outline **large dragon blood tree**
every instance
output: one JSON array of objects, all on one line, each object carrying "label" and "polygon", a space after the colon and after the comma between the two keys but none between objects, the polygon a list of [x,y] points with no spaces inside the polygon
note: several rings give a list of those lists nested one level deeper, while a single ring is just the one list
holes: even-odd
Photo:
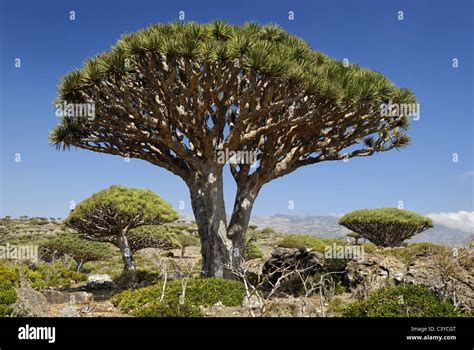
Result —
[{"label": "large dragon blood tree", "polygon": [[[409,90],[397,88],[381,74],[355,65],[343,63],[311,49],[307,43],[274,25],[263,26],[253,23],[238,26],[216,21],[206,24],[187,22],[154,25],[134,33],[124,35],[111,50],[86,61],[83,67],[66,75],[60,83],[58,103],[95,103],[95,119],[65,114],[50,134],[50,141],[61,149],[73,146],[97,152],[139,158],[166,169],[182,178],[189,188],[192,206],[202,245],[202,272],[203,276],[232,277],[231,267],[239,268],[244,238],[254,201],[264,184],[292,172],[300,167],[325,161],[364,156],[406,146],[410,140],[404,131],[408,126],[408,116],[400,109],[389,109],[389,113],[380,113],[383,106],[417,102]],[[224,152],[252,152],[258,156],[254,165],[238,161],[228,162],[237,187],[233,210],[228,222],[226,215],[223,192],[223,162],[220,155]]]}]

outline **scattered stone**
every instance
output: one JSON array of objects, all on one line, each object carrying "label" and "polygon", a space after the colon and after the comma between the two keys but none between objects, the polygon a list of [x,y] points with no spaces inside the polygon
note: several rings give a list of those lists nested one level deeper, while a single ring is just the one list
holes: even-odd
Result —
[{"label": "scattered stone", "polygon": [[263,305],[263,304],[256,295],[253,295],[249,297],[245,296],[242,303],[242,307],[250,309],[257,309],[262,307]]},{"label": "scattered stone", "polygon": [[394,283],[394,281],[402,281],[405,273],[405,266],[402,261],[399,260],[393,256],[381,256],[373,255],[367,256],[366,253],[366,258],[356,261],[349,261],[346,267],[344,278],[344,282],[356,296],[358,298],[366,298],[371,291],[377,289],[387,286]]},{"label": "scattered stone", "polygon": [[80,317],[80,312],[78,308],[74,306],[70,305],[69,305],[67,306],[66,306],[59,312],[58,317]]},{"label": "scattered stone", "polygon": [[70,293],[53,290],[44,290],[41,292],[49,303],[54,304],[60,304],[69,303],[70,301]]},{"label": "scattered stone", "polygon": [[72,292],[74,293],[70,293],[70,297],[69,302],[72,304],[83,304],[90,303],[92,300],[93,302],[93,296],[91,293],[83,292]]},{"label": "scattered stone", "polygon": [[20,317],[43,317],[47,316],[50,309],[48,302],[44,295],[37,291],[31,288],[17,288],[17,300],[13,307],[13,316]]},{"label": "scattered stone", "polygon": [[116,286],[112,279],[109,275],[105,274],[96,274],[88,277],[88,282],[87,287],[93,289],[109,289],[107,290],[115,289]]},{"label": "scattered stone", "polygon": [[213,310],[219,311],[225,308],[224,304],[221,302],[219,301],[215,303],[212,307]]},{"label": "scattered stone", "polygon": [[94,312],[111,312],[115,310],[117,310],[116,309],[113,304],[109,301],[103,301],[105,302],[95,303],[94,306]]}]

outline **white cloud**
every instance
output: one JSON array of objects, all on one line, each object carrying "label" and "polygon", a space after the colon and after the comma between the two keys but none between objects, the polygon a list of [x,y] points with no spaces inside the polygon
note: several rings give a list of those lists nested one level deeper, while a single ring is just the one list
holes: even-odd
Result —
[{"label": "white cloud", "polygon": [[435,224],[437,223],[446,226],[450,228],[459,230],[470,233],[474,231],[474,212],[462,211],[456,212],[446,212],[426,214],[431,218]]}]

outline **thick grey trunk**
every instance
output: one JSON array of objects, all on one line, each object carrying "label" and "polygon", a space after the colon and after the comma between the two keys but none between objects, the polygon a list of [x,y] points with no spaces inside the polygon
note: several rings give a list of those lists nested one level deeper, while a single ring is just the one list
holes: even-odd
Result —
[{"label": "thick grey trunk", "polygon": [[117,240],[118,246],[121,252],[124,264],[124,271],[128,272],[129,271],[134,273],[136,270],[136,266],[133,257],[132,251],[130,245],[126,236],[125,232],[122,232],[118,235]]},{"label": "thick grey trunk", "polygon": [[244,187],[238,187],[233,210],[233,211],[228,228],[228,236],[232,241],[233,246],[232,265],[236,268],[240,268],[243,258],[245,238],[245,234],[248,228],[253,205],[258,194],[258,191],[251,191]]},{"label": "thick grey trunk", "polygon": [[244,237],[248,224],[252,207],[256,196],[256,192],[250,193],[243,189],[238,190],[233,212],[229,226],[227,224],[223,191],[222,173],[210,171],[206,176],[200,178],[193,183],[189,185],[194,216],[199,229],[199,233],[201,240],[202,268],[201,272],[202,276],[234,279],[238,276],[231,270],[240,268],[242,260]]}]

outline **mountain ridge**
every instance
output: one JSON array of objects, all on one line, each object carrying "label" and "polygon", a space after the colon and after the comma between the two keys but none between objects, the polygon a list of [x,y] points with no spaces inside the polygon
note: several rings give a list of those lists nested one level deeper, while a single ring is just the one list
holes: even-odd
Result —
[{"label": "mountain ridge", "polygon": [[[270,216],[254,216],[250,219],[251,224],[257,225],[260,229],[266,227],[271,227],[277,231],[282,233],[309,234],[325,238],[344,238],[350,230],[338,224],[339,215],[301,215],[275,214]],[[425,231],[410,239],[410,242],[428,242],[438,244],[451,246],[460,245],[466,242],[470,238],[470,233],[460,230],[451,228],[435,222],[434,227]]]}]

